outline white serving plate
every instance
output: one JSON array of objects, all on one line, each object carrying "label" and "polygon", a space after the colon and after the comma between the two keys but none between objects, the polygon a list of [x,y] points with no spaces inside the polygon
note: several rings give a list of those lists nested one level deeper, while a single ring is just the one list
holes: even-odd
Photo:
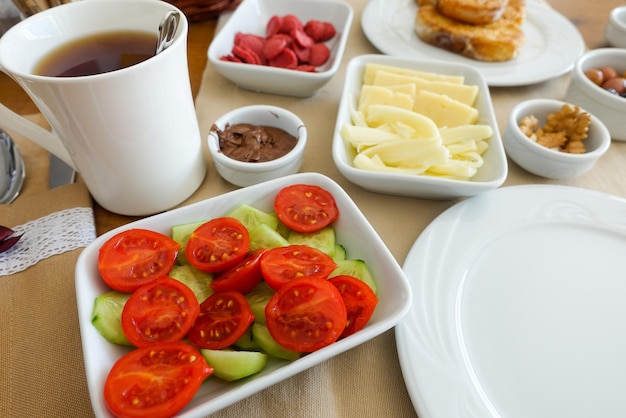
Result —
[{"label": "white serving plate", "polygon": [[[464,64],[415,59],[384,55],[363,55],[353,58],[348,64],[335,127],[332,149],[333,159],[338,169],[348,180],[370,191],[395,195],[433,199],[448,199],[471,196],[499,187],[506,179],[508,166],[488,87],[483,78],[477,70]],[[355,154],[353,148],[343,140],[340,130],[343,125],[351,122],[349,100],[357,100],[360,94],[364,69],[367,63],[374,63],[410,69],[452,75],[461,75],[465,77],[465,84],[478,85],[479,91],[476,106],[479,112],[479,118],[477,123],[491,125],[494,136],[489,140],[490,146],[484,155],[484,164],[470,181],[465,181],[429,176],[370,171],[355,168],[352,163]]]},{"label": "white serving plate", "polygon": [[372,318],[364,329],[331,345],[291,362],[271,358],[263,372],[240,381],[228,383],[217,379],[210,379],[202,385],[195,397],[177,416],[189,418],[206,416],[362,343],[392,328],[404,315],[410,306],[411,292],[403,271],[381,239],[353,201],[339,185],[327,177],[316,173],[301,173],[247,187],[193,204],[137,221],[111,231],[101,236],[81,253],[76,266],[76,286],[79,320],[88,386],[93,408],[97,417],[111,417],[103,397],[103,386],[107,375],[114,362],[130,349],[108,343],[90,323],[94,299],[100,294],[109,290],[100,277],[97,268],[98,250],[107,239],[123,230],[133,228],[145,228],[168,234],[173,225],[199,221],[221,216],[244,202],[265,211],[272,211],[275,194],[285,186],[302,183],[317,185],[326,189],[335,197],[340,213],[339,218],[334,224],[338,242],[344,245],[350,258],[362,259],[367,262],[377,282],[379,302]]},{"label": "white serving plate", "polygon": [[[265,0],[245,0],[236,9],[210,44],[208,51],[208,60],[220,74],[243,89],[288,96],[303,97],[311,96],[334,76],[341,63],[353,18],[353,10],[350,5],[340,0],[291,0],[287,1]],[[309,20],[318,20],[330,22],[335,26],[336,35],[326,43],[331,51],[329,59],[324,65],[317,68],[318,72],[312,73],[259,65],[244,64],[222,61],[220,57],[230,54],[234,43],[234,37],[237,32],[250,33],[265,37],[267,23],[273,15],[283,16],[288,14],[296,15],[304,24]]]},{"label": "white serving plate", "polygon": [[522,27],[526,40],[517,57],[509,61],[492,63],[474,60],[425,43],[418,38],[414,30],[414,22],[418,7],[415,0],[370,0],[364,9],[361,20],[364,33],[374,46],[385,54],[463,63],[472,66],[480,71],[490,86],[520,86],[542,82],[559,76],[571,70],[576,60],[586,50],[582,36],[573,23],[549,6],[542,0],[527,0],[526,17]]},{"label": "white serving plate", "polygon": [[436,218],[417,239],[403,266],[413,290],[414,300],[409,312],[396,328],[398,353],[407,388],[420,418],[440,417],[451,418],[486,417],[526,418],[553,418],[626,417],[626,334],[624,330],[626,287],[626,200],[595,191],[563,186],[529,185],[502,188],[458,203]]}]

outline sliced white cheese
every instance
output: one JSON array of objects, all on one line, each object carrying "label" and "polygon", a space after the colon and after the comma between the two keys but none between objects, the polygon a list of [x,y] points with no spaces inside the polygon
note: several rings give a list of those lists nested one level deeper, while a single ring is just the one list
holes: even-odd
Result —
[{"label": "sliced white cheese", "polygon": [[363,113],[367,118],[368,108],[372,105],[387,105],[405,109],[412,110],[414,106],[414,101],[413,96],[399,92],[395,92],[388,88],[380,86],[365,85],[361,87],[361,92],[357,109]]},{"label": "sliced white cheese", "polygon": [[438,164],[445,163],[450,157],[449,151],[442,144],[440,138],[425,138],[421,139],[406,139],[387,141],[366,149],[360,153],[370,158],[376,155],[388,166],[412,168],[426,168]]},{"label": "sliced white cheese", "polygon": [[418,138],[424,138],[439,137],[439,129],[433,120],[426,116],[410,110],[384,105],[371,105],[368,110],[367,118],[366,119],[368,126],[373,127],[378,127],[382,125],[389,126],[390,123],[397,123],[405,125],[411,128],[415,132],[411,137]]},{"label": "sliced white cheese", "polygon": [[354,158],[353,163],[355,168],[366,170],[382,172],[393,172],[403,174],[407,174],[418,175],[422,174],[426,171],[427,167],[410,168],[402,167],[397,167],[387,166],[376,154],[371,158],[361,153]]},{"label": "sliced white cheese", "polygon": [[359,152],[363,149],[377,144],[383,142],[398,139],[398,135],[396,134],[379,129],[345,124],[341,129],[341,133],[343,140],[350,144]]},{"label": "sliced white cheese", "polygon": [[463,84],[464,82],[464,77],[459,75],[449,75],[415,70],[373,63],[366,63],[363,79],[363,84],[373,84],[375,73],[381,70],[398,74],[422,78],[423,79],[437,81],[447,81],[452,83]]},{"label": "sliced white cheese", "polygon": [[431,166],[426,172],[425,174],[441,177],[451,178],[464,180],[468,180],[476,174],[477,170],[478,169],[461,161],[454,160],[450,160],[445,163]]},{"label": "sliced white cheese", "polygon": [[414,97],[417,92],[415,84],[411,83],[405,83],[401,84],[398,84],[383,86],[397,93],[403,93],[408,95],[412,97]]},{"label": "sliced white cheese", "polygon": [[350,117],[352,123],[357,126],[362,126],[367,127],[367,122],[366,122],[364,114],[356,109],[355,104],[355,100],[353,96],[350,96],[348,102]]},{"label": "sliced white cheese", "polygon": [[478,95],[478,86],[453,83],[446,81],[436,81],[384,71],[377,71],[372,85],[385,87],[390,85],[407,84],[413,84],[417,93],[423,90],[446,95],[452,98],[468,105],[473,106]]},{"label": "sliced white cheese", "polygon": [[440,134],[444,144],[452,144],[465,141],[479,141],[484,139],[488,139],[494,134],[490,125],[476,124],[474,125],[461,125],[454,127],[445,127],[440,129]]},{"label": "sliced white cheese", "polygon": [[431,119],[439,128],[446,127],[455,127],[461,125],[475,124],[478,118],[478,109],[460,102],[442,94],[434,93],[427,91],[420,91],[416,96],[414,111]]}]

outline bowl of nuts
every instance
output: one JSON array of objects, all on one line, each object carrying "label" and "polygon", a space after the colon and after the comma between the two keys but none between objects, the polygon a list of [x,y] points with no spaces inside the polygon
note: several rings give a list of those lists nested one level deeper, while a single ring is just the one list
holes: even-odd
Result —
[{"label": "bowl of nuts", "polygon": [[553,179],[563,179],[577,177],[587,172],[609,148],[611,141],[609,131],[599,118],[577,106],[563,101],[544,99],[532,99],[520,103],[514,107],[509,117],[508,124],[503,136],[503,143],[507,155],[522,168],[536,175]]},{"label": "bowl of nuts", "polygon": [[626,141],[626,124],[623,117],[626,113],[626,49],[618,48],[601,48],[586,52],[583,56],[578,59],[572,72],[571,82],[564,100],[569,103],[580,106],[598,117],[607,127],[613,140]]}]

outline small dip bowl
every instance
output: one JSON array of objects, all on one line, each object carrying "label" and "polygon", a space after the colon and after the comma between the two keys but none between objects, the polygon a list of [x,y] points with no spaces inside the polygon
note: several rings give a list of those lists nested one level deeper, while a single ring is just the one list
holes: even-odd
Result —
[{"label": "small dip bowl", "polygon": [[[297,115],[283,108],[267,105],[252,105],[235,109],[225,114],[216,120],[208,136],[208,147],[218,173],[227,181],[237,186],[244,187],[292,174],[297,173],[302,164],[307,138],[307,131],[303,122]],[[220,150],[219,136],[213,127],[223,132],[227,127],[242,123],[280,128],[297,139],[296,146],[286,154],[274,160],[262,162],[246,162],[237,160],[227,156]]]},{"label": "small dip bowl", "polygon": [[[534,115],[538,121],[538,127],[545,126],[547,115],[561,110],[565,102],[547,99],[534,99],[521,102],[513,108],[503,138],[504,147],[508,156],[520,166],[529,172],[542,177],[554,179],[564,179],[578,177],[591,169],[602,155],[606,153],[611,143],[611,139],[608,129],[598,118],[590,113],[591,120],[588,131],[588,137],[583,141],[587,151],[582,154],[573,154],[549,148],[536,142],[523,133],[519,125],[525,116]],[[581,112],[588,112],[580,107]]]}]

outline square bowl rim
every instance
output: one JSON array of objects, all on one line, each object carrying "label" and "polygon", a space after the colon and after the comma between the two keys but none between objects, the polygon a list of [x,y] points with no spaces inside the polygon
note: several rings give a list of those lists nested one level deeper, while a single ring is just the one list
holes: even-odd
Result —
[{"label": "square bowl rim", "polygon": [[[300,87],[310,93],[318,89],[335,75],[342,62],[354,14],[352,6],[344,0],[292,0],[285,2],[274,2],[270,0],[246,0],[235,10],[230,18],[216,34],[207,51],[208,60],[217,70],[220,74],[235,84],[240,85],[238,74],[243,73],[251,74],[256,73],[265,77],[271,77],[270,81],[288,77],[303,83],[307,82],[307,87]],[[239,63],[224,61],[219,58],[225,53],[230,53],[234,39],[234,34],[240,31],[247,33],[256,33],[254,29],[241,29],[240,20],[252,13],[262,13],[273,8],[283,9],[287,7],[314,7],[318,9],[331,6],[345,15],[339,27],[335,24],[339,36],[334,42],[335,48],[331,49],[330,64],[326,68],[313,72],[296,71],[289,69],[259,65],[248,65],[244,67]],[[304,24],[310,17],[298,15],[298,10],[293,10],[292,14],[297,15]],[[270,91],[271,87],[261,85],[258,91]],[[227,50],[224,45],[230,45]],[[267,14],[275,14],[271,12]]]},{"label": "square bowl rim", "polygon": [[[179,417],[200,417],[215,412],[283,380],[361,344],[394,327],[408,311],[412,298],[410,287],[402,269],[380,237],[352,199],[335,181],[319,173],[298,173],[233,191],[129,223],[114,229],[100,236],[82,251],[78,259],[75,272],[75,283],[83,354],[89,393],[94,411],[98,417],[111,417],[104,401],[102,387],[112,362],[129,349],[106,342],[90,323],[94,297],[109,290],[97,273],[97,251],[105,241],[121,231],[133,228],[147,228],[166,233],[177,223],[190,222],[222,215],[237,205],[246,202],[252,204],[263,201],[266,206],[274,199],[267,193],[274,193],[288,185],[302,183],[315,184],[326,188],[335,196],[340,212],[336,231],[340,242],[368,242],[369,245],[347,246],[349,252],[356,250],[354,257],[363,259],[363,254],[370,254],[366,260],[376,253],[376,258],[367,262],[370,268],[383,270],[390,276],[376,275],[383,272],[371,271],[378,280],[380,313],[375,312],[370,322],[363,330],[292,362],[280,362],[268,371],[237,382],[216,382],[217,387],[206,387],[206,381],[189,405],[180,412]],[[348,231],[358,224],[359,234]],[[341,210],[346,214],[342,220]]]},{"label": "square bowl rim", "polygon": [[[508,174],[508,165],[498,124],[491,99],[489,88],[480,72],[474,68],[465,64],[407,57],[402,57],[374,54],[366,54],[353,57],[348,63],[333,136],[332,154],[335,164],[341,173],[351,181],[367,189],[375,191],[386,189],[383,187],[373,187],[367,183],[381,181],[385,184],[391,184],[400,181],[413,188],[404,195],[415,197],[422,197],[420,190],[414,186],[450,188],[449,193],[442,189],[442,198],[467,197],[496,188],[503,184]],[[349,120],[349,114],[348,103],[356,85],[361,83],[355,79],[362,73],[366,63],[371,63],[395,66],[402,66],[410,69],[433,72],[451,75],[463,75],[471,78],[473,84],[477,84],[479,91],[477,106],[480,102],[482,108],[478,122],[488,124],[492,127],[493,133],[488,151],[496,155],[491,159],[495,161],[494,175],[484,180],[458,180],[439,177],[377,172],[359,169],[353,166],[348,160],[344,142],[340,132],[342,124]]]}]

